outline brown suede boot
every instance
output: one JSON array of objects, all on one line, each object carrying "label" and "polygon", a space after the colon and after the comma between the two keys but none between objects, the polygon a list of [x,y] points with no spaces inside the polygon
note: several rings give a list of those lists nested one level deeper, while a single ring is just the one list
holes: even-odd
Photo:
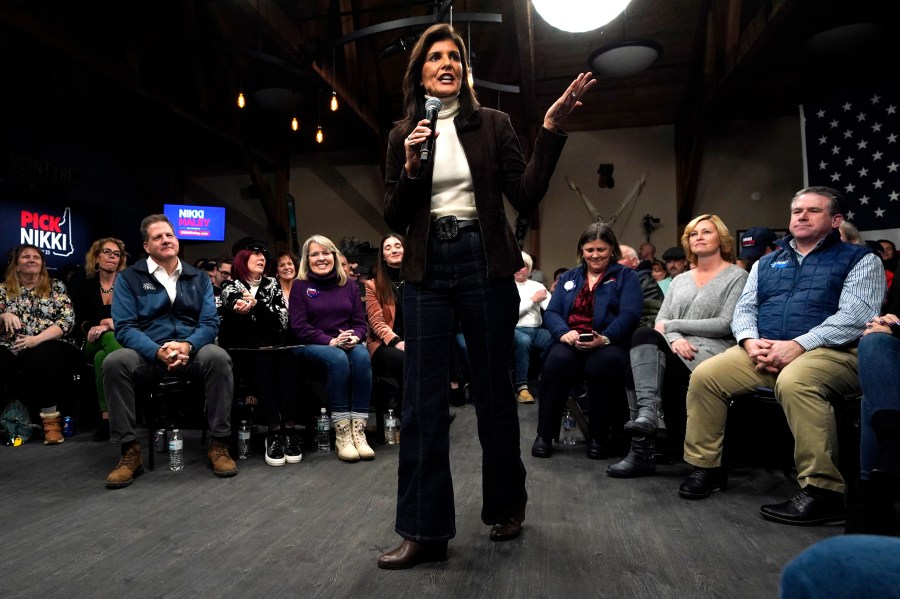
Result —
[{"label": "brown suede boot", "polygon": [[238,472],[237,466],[233,459],[229,456],[227,438],[220,438],[212,437],[210,443],[207,457],[215,475],[219,477],[228,477],[235,476]]},{"label": "brown suede boot", "polygon": [[43,424],[44,436],[44,445],[52,445],[64,443],[64,437],[62,433],[62,420],[60,412],[58,411],[51,413],[40,413]]},{"label": "brown suede boot", "polygon": [[110,489],[116,489],[126,487],[132,484],[133,478],[139,475],[143,472],[141,452],[139,442],[135,440],[121,446],[121,457],[116,467],[108,476],[106,480],[106,487]]}]

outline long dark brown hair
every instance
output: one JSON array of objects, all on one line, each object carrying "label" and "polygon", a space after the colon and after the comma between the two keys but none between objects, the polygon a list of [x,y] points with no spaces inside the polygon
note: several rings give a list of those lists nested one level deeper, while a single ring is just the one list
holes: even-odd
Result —
[{"label": "long dark brown hair", "polygon": [[392,282],[387,270],[387,265],[383,255],[383,248],[386,241],[392,238],[398,239],[405,247],[405,241],[403,236],[393,233],[389,233],[383,236],[379,244],[379,256],[374,265],[374,275],[375,297],[382,306],[394,305],[395,301],[393,290]]},{"label": "long dark brown hair", "polygon": [[474,89],[468,83],[469,61],[467,50],[462,37],[449,25],[445,23],[439,23],[428,28],[420,37],[412,49],[408,65],[403,79],[404,117],[396,123],[412,129],[418,121],[425,117],[425,91],[421,83],[422,70],[429,48],[438,41],[450,40],[456,44],[459,49],[462,66],[462,78],[459,96],[460,115],[464,118],[473,112],[479,105]]}]

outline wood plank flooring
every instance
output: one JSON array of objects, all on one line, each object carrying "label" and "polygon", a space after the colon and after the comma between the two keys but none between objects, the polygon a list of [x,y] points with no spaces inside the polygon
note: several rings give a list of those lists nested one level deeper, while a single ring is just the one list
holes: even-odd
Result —
[{"label": "wood plank flooring", "polygon": [[684,501],[677,496],[677,487],[690,468],[683,463],[660,467],[655,477],[621,481],[604,476],[606,466],[614,460],[589,461],[583,443],[558,450],[551,459],[535,460],[529,452],[538,414],[535,404],[519,407],[530,500],[523,535],[516,542],[492,543],[480,519],[480,454],[473,407],[460,408],[451,432],[458,535],[451,543],[449,561],[398,572],[378,570],[375,559],[400,541],[393,531],[398,447],[376,446],[375,462],[343,465],[333,454],[306,454],[301,464],[269,468],[259,453],[241,463],[238,477],[217,480],[206,466],[198,431],[186,431],[186,469],[170,473],[165,454],[160,454],[156,471],[140,476],[131,487],[113,492],[104,488],[104,478],[117,462],[117,447],[92,442],[89,433],[70,438],[62,446],[44,447],[38,438],[19,448],[0,447],[0,595],[5,598],[45,596],[88,597],[248,597],[463,598],[706,597],[777,597],[779,571],[793,556],[816,541],[843,532],[840,526],[798,528],[763,521],[758,506],[794,495],[797,484],[776,471],[733,466],[729,490],[702,501]]}]

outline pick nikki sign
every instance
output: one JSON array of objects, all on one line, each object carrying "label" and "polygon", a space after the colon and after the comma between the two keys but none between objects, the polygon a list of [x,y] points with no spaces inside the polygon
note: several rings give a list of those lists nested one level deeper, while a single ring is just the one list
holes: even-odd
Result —
[{"label": "pick nikki sign", "polygon": [[63,257],[71,256],[74,252],[74,247],[72,238],[71,215],[70,207],[66,207],[61,213],[45,212],[20,211],[19,224],[20,228],[19,243],[35,245],[46,254]]}]

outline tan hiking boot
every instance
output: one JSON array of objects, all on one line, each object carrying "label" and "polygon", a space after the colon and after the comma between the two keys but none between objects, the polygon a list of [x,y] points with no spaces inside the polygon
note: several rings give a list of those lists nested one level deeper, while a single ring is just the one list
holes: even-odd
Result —
[{"label": "tan hiking boot", "polygon": [[142,460],[139,441],[135,440],[121,446],[121,457],[116,467],[108,476],[106,480],[106,487],[110,489],[115,489],[129,486],[133,482],[133,478],[139,475],[143,472]]},{"label": "tan hiking boot", "polygon": [[62,433],[63,424],[60,412],[58,411],[51,413],[40,413],[43,425],[44,439],[44,445],[52,445],[64,443],[64,437]]},{"label": "tan hiking boot", "polygon": [[360,456],[353,442],[351,430],[351,421],[348,419],[342,419],[334,422],[335,434],[335,447],[337,455],[342,461],[351,462],[359,461]]},{"label": "tan hiking boot", "polygon": [[374,460],[375,454],[371,447],[368,445],[365,433],[366,423],[366,419],[352,419],[351,431],[352,441],[360,459],[365,460]]},{"label": "tan hiking boot", "polygon": [[236,464],[229,454],[227,444],[227,438],[220,438],[212,437],[207,455],[209,462],[214,474],[219,477],[229,477],[234,476],[239,472]]}]

